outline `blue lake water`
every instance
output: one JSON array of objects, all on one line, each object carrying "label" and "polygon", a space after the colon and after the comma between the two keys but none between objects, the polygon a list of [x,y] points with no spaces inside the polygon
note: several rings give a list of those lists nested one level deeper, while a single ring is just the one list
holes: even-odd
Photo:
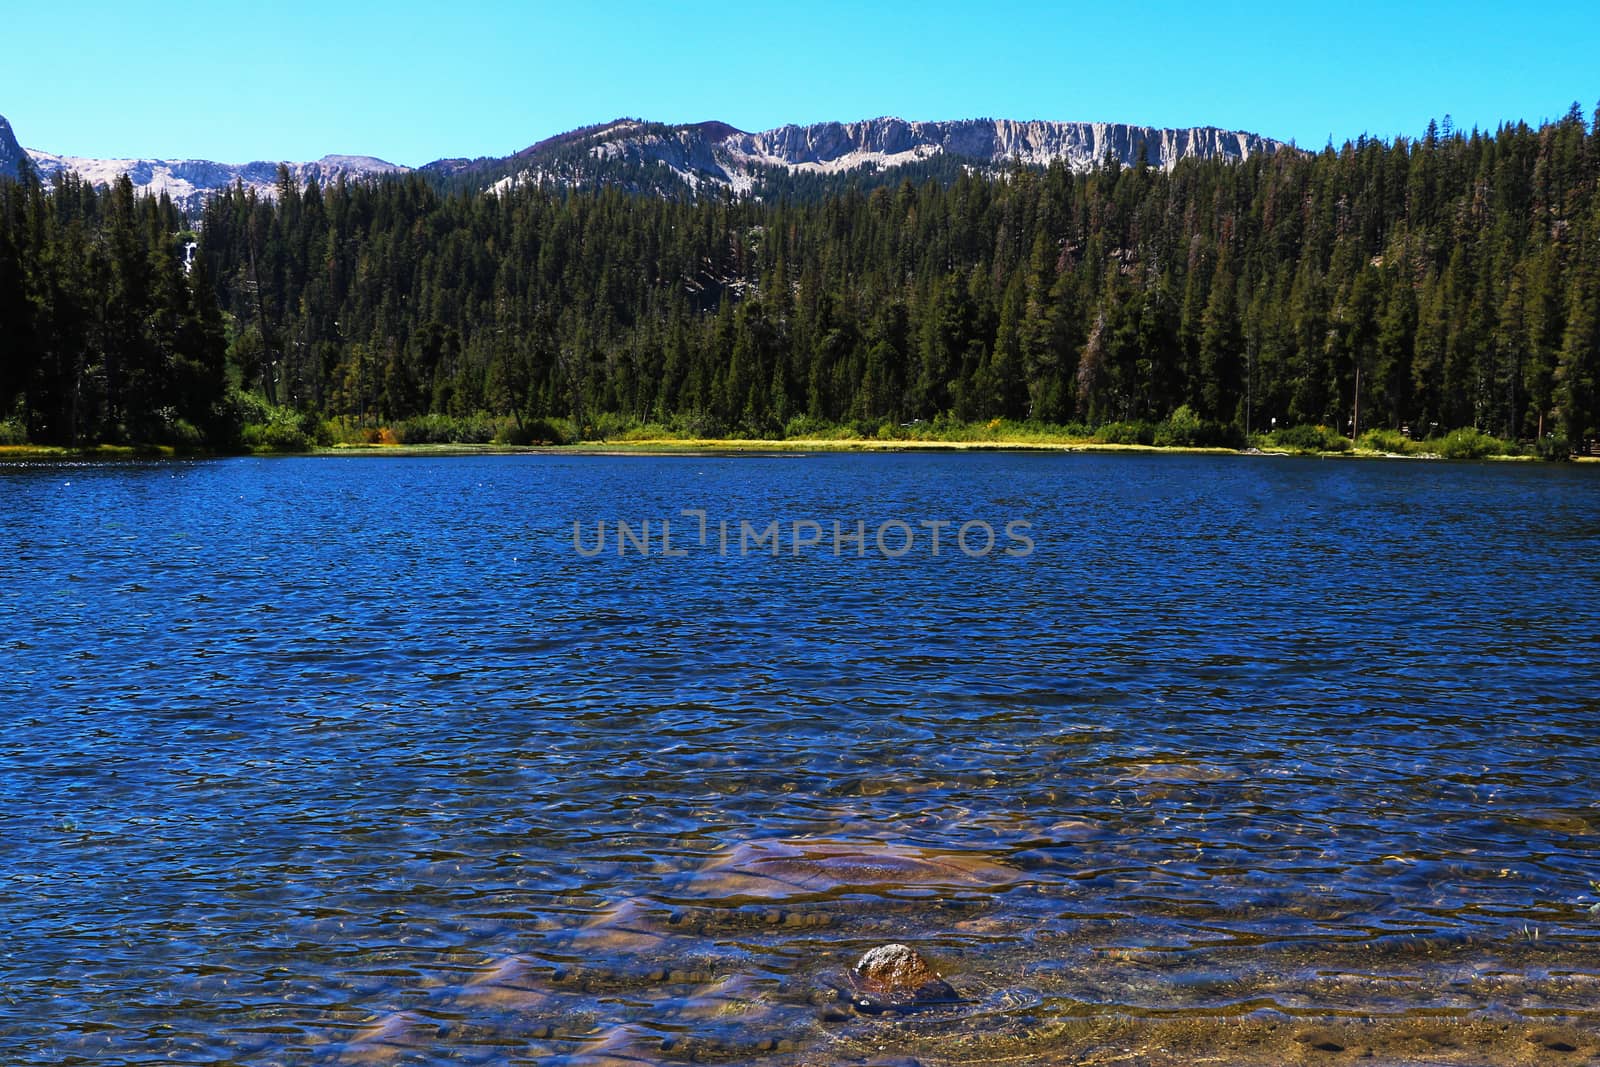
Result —
[{"label": "blue lake water", "polygon": [[[937,1063],[1262,1062],[1587,1062],[1600,1048],[1600,469],[1584,467],[1235,457],[991,454],[354,457],[0,466],[0,931],[0,1061],[8,1063],[873,1063],[888,1055]],[[856,957],[891,940],[917,947],[961,997],[916,1013],[862,1013],[840,991]]]}]

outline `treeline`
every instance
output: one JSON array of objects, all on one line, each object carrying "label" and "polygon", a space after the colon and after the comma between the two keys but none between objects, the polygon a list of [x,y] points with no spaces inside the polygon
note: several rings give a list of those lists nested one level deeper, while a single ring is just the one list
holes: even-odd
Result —
[{"label": "treeline", "polygon": [[794,417],[868,424],[936,418],[1100,422],[1163,419],[1181,407],[1219,428],[1303,424],[1435,432],[1466,426],[1512,438],[1593,435],[1600,342],[1600,138],[1576,109],[1559,122],[1467,134],[1432,127],[1421,140],[1361,141],[1315,155],[1288,151],[1239,163],[1186,162],[1170,173],[1109,163],[1085,175],[1058,167],[845,193],[816,202],[668,201],[603,189],[442,195],[419,179],[301,191],[285,181],[276,204],[237,191],[208,205],[201,252],[240,331],[233,348],[238,365],[271,401],[357,419],[397,420],[426,413],[692,420],[709,432],[775,435]]},{"label": "treeline", "polygon": [[[617,418],[701,434],[779,435],[800,425],[853,425],[862,433],[924,420],[1187,426],[1190,439],[1242,442],[1245,432],[1297,426],[1435,437],[1462,428],[1563,449],[1595,436],[1600,415],[1600,135],[1576,107],[1559,122],[1468,133],[1432,126],[1421,139],[1362,140],[1316,154],[1287,151],[1238,163],[1188,161],[1170,172],[1112,162],[1081,175],[1061,167],[872,187],[858,182],[824,198],[666,200],[607,188],[442,192],[420,177],[299,189],[284,173],[275,202],[236,188],[205,208],[197,268],[185,290],[174,268],[176,221],[114,189],[107,200],[75,187],[34,208],[28,192],[9,193],[7,215],[47,214],[55,242],[75,228],[90,260],[125,230],[141,235],[141,263],[202,323],[211,285],[230,324],[229,369],[239,388],[303,419],[376,427],[408,420],[502,419],[524,428],[559,418],[583,428]],[[54,351],[102,352],[97,425],[125,424],[157,403],[151,389],[129,394],[121,343],[56,343]],[[121,305],[133,260],[113,254],[92,322],[101,334],[132,321]],[[59,377],[60,359],[36,347],[25,365]],[[199,409],[166,402],[192,423]]]},{"label": "treeline", "polygon": [[158,442],[189,446],[229,440],[235,418],[225,401],[227,334],[214,289],[203,269],[191,272],[185,267],[186,225],[168,198],[137,197],[126,176],[102,191],[68,175],[48,190],[31,174],[18,181],[0,181],[0,443]]}]

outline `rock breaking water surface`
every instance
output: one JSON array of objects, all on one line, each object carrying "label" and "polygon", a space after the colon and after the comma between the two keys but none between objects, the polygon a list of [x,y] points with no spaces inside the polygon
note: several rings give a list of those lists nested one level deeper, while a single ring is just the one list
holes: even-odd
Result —
[{"label": "rock breaking water surface", "polygon": [[[369,457],[0,467],[0,516],[11,548],[0,570],[0,1060],[9,1063],[875,1063],[1585,1063],[1600,1046],[1600,485],[1595,469],[1213,457],[973,455]],[[691,544],[685,557],[574,553],[572,522],[674,520],[695,507],[718,521],[783,524],[780,556]],[[879,553],[870,534],[883,521],[1030,522],[1033,554]],[[957,997],[902,1010],[852,999],[851,964],[889,941],[921,952]],[[868,523],[866,556],[790,544],[791,522]]]}]

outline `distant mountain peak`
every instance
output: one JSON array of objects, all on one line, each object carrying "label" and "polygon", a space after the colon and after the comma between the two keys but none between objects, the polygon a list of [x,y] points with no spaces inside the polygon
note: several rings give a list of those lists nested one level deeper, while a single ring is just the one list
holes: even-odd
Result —
[{"label": "distant mountain peak", "polygon": [[376,157],[364,155],[328,154],[323,156],[313,164],[327,170],[360,170],[370,172],[406,171],[410,169]]},{"label": "distant mountain peak", "polygon": [[[91,184],[103,187],[126,173],[138,191],[154,195],[167,194],[181,210],[197,211],[210,195],[239,183],[265,197],[275,196],[279,163],[271,160],[234,164],[195,159],[112,159],[63,155],[35,149],[21,148],[8,121],[0,115],[0,177],[16,177],[20,160],[27,160],[46,182],[62,172],[74,172]],[[324,183],[343,177],[366,178],[410,170],[371,156],[329,154],[313,162],[284,162],[293,178],[303,185],[313,178]]]},{"label": "distant mountain peak", "polygon": [[[30,148],[27,154],[46,181],[58,173],[74,172],[92,185],[107,185],[126,173],[138,191],[152,195],[167,194],[180,209],[196,212],[211,195],[239,184],[268,199],[276,195],[279,161],[256,161],[235,164],[193,159],[102,159],[59,155]],[[284,162],[291,176],[302,186],[314,179],[323,184],[345,177],[361,179],[406,172],[410,170],[373,157],[350,155],[327,155],[314,162]]]}]

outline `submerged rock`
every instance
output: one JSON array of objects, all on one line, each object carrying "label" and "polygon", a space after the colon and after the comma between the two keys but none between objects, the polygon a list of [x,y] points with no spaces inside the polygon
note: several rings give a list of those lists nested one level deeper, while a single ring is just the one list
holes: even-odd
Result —
[{"label": "submerged rock", "polygon": [[653,1067],[660,1062],[660,1041],[649,1037],[642,1028],[631,1024],[624,1024],[596,1034],[586,1042],[573,1057],[565,1061],[570,1067]]},{"label": "submerged rock", "polygon": [[1020,872],[979,854],[941,851],[888,842],[805,839],[746,842],[704,866],[688,883],[687,893],[690,897],[779,901],[828,898],[849,892],[873,892],[895,895],[1000,887],[1018,880]]},{"label": "submerged rock", "polygon": [[355,1036],[341,1051],[339,1061],[346,1063],[386,1063],[434,1046],[444,1031],[438,1023],[424,1018],[410,1011],[404,1011],[391,1014],[375,1021]]},{"label": "submerged rock", "polygon": [[454,1007],[481,1006],[499,1010],[514,1009],[527,1013],[546,1008],[552,1000],[544,975],[523,957],[511,956],[499,961],[460,987],[440,994]]},{"label": "submerged rock", "polygon": [[848,977],[852,1002],[858,1010],[873,1013],[950,1002],[959,999],[954,990],[914,949],[902,944],[890,944],[868,950],[850,971]]},{"label": "submerged rock", "polygon": [[574,935],[572,945],[589,954],[642,954],[662,949],[669,944],[668,935],[654,928],[649,903],[630,898],[621,902],[598,914]]},{"label": "submerged rock", "polygon": [[735,976],[698,988],[681,1003],[674,1016],[679,1019],[702,1020],[737,1020],[742,1024],[748,1025],[772,1014],[772,1005],[767,989],[750,976]]}]

